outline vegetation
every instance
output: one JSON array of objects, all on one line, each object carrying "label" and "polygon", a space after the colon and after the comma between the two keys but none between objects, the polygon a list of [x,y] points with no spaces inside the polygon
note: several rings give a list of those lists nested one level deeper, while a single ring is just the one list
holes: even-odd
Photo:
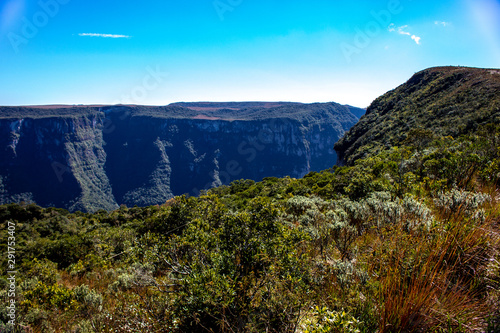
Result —
[{"label": "vegetation", "polygon": [[[397,126],[383,134],[395,139],[382,147],[375,141],[358,145],[345,156],[348,165],[311,173],[301,179],[270,177],[258,182],[243,179],[202,193],[199,197],[176,196],[161,206],[125,207],[109,212],[101,210],[92,214],[40,207],[33,204],[12,204],[0,206],[0,250],[7,253],[8,221],[15,223],[17,277],[16,288],[17,323],[36,332],[378,332],[499,332],[500,327],[500,126],[495,117],[482,109],[461,132],[451,137],[441,121],[435,126],[408,128],[400,137]],[[0,308],[0,330],[9,331],[7,309]],[[0,300],[7,303],[7,275],[0,279]],[[413,82],[420,89],[435,89],[435,85],[418,86],[418,75]],[[2,257],[0,265],[6,267],[8,258]],[[421,75],[433,77],[433,70]],[[375,101],[371,113],[381,103]]]},{"label": "vegetation", "polygon": [[[435,137],[424,146],[409,143],[357,161],[353,166],[338,167],[318,173],[314,172],[301,179],[267,178],[260,182],[242,180],[209,191],[198,197],[177,197],[160,206],[121,208],[113,212],[71,213],[61,209],[44,209],[32,204],[15,204],[0,206],[2,252],[6,254],[7,220],[16,223],[16,257],[18,261],[17,305],[18,323],[41,332],[414,332],[496,332],[500,326],[500,248],[499,237],[500,207],[498,191],[500,172],[499,126],[491,125],[459,138]],[[3,275],[0,297],[7,302],[7,279]],[[0,314],[3,324],[8,321],[6,309],[2,308]]]}]

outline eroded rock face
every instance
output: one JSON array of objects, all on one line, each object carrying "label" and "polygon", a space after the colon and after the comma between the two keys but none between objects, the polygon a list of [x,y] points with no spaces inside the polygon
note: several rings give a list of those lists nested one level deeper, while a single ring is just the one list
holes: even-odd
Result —
[{"label": "eroded rock face", "polygon": [[75,117],[45,118],[38,119],[28,118],[0,120],[0,141],[2,156],[0,163],[1,185],[3,192],[0,198],[2,203],[21,201],[33,201],[44,206],[54,206],[67,208],[71,210],[83,210],[112,209],[117,207],[104,167],[106,160],[102,129],[103,115],[94,114]]},{"label": "eroded rock face", "polygon": [[46,109],[42,112],[19,108],[0,108],[0,203],[31,201],[43,206],[53,206],[82,211],[113,210],[121,204],[142,206],[162,203],[176,195],[185,194],[196,195],[202,190],[243,178],[257,180],[271,176],[280,177],[284,176],[301,177],[310,171],[319,171],[333,166],[337,161],[333,146],[358,119],[348,107],[332,103],[307,105],[294,103],[264,107],[258,104],[243,108],[220,109],[213,105],[208,108],[187,105],[156,108],[146,107],[92,107],[83,109]]}]

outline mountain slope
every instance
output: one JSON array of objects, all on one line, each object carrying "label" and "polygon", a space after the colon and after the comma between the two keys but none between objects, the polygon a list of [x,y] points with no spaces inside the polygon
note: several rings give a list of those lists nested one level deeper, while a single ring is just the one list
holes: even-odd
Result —
[{"label": "mountain slope", "polygon": [[487,122],[500,123],[500,69],[485,69],[458,67],[437,67],[424,70],[415,74],[411,79],[404,84],[376,99],[369,107],[366,113],[354,127],[334,146],[339,156],[338,164],[352,164],[355,160],[377,152],[389,146],[397,145],[405,140],[412,129],[429,129],[437,135],[449,135],[454,137],[467,133],[473,132],[482,124]]}]

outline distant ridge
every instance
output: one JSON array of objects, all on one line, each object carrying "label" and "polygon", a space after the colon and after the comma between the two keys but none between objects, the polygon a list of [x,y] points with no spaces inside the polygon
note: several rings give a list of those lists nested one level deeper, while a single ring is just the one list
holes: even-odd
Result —
[{"label": "distant ridge", "polygon": [[0,106],[0,118],[26,118],[69,117],[83,115],[89,115],[104,112],[126,112],[131,115],[138,116],[151,116],[165,118],[171,118],[235,120],[248,120],[290,117],[294,119],[301,120],[310,115],[311,111],[315,114],[329,108],[350,112],[359,119],[367,110],[348,105],[342,105],[333,102],[327,103],[313,103],[309,104],[293,102],[180,102],[162,106],[135,105],[50,105],[16,106]]},{"label": "distant ridge", "polygon": [[304,105],[304,103],[290,102],[180,102],[169,104],[175,106],[179,106],[191,109],[198,110],[214,110],[229,109],[238,110],[251,108],[264,109],[282,106],[289,105]]}]

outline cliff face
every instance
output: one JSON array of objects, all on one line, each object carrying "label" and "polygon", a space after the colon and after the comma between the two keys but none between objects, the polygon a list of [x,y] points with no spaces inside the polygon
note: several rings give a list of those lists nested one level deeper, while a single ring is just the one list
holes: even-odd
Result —
[{"label": "cliff face", "polygon": [[450,135],[454,137],[473,132],[483,124],[490,122],[500,123],[500,70],[459,67],[437,67],[427,69],[417,73],[404,84],[376,99],[368,108],[365,115],[361,117],[360,121],[348,131],[344,137],[335,144],[335,149],[339,155],[339,164],[353,164],[355,160],[395,145],[399,145],[407,139],[412,130],[421,129],[429,131],[442,136]]},{"label": "cliff face", "polygon": [[2,203],[17,201],[34,201],[40,205],[62,207],[73,210],[100,209],[108,209],[117,207],[111,191],[110,185],[104,169],[106,158],[102,131],[103,117],[97,114],[89,114],[85,116],[35,119],[31,118],[7,119],[0,119],[0,144],[2,155],[0,162],[1,193],[0,199]]},{"label": "cliff face", "polygon": [[56,109],[38,110],[3,108],[0,113],[0,203],[20,201],[33,201],[42,206],[53,206],[83,211],[110,210],[121,204],[142,206],[163,203],[175,195],[187,193],[195,196],[201,190],[220,185],[242,178],[258,180],[270,176],[283,176],[300,177],[311,171],[318,171],[335,165],[336,155],[332,148],[334,144],[358,119],[345,106],[330,103],[313,105],[291,104],[265,106],[259,105],[240,109],[233,104],[230,110],[211,105],[202,107],[185,105],[159,108],[143,107],[93,107],[82,110]]}]

